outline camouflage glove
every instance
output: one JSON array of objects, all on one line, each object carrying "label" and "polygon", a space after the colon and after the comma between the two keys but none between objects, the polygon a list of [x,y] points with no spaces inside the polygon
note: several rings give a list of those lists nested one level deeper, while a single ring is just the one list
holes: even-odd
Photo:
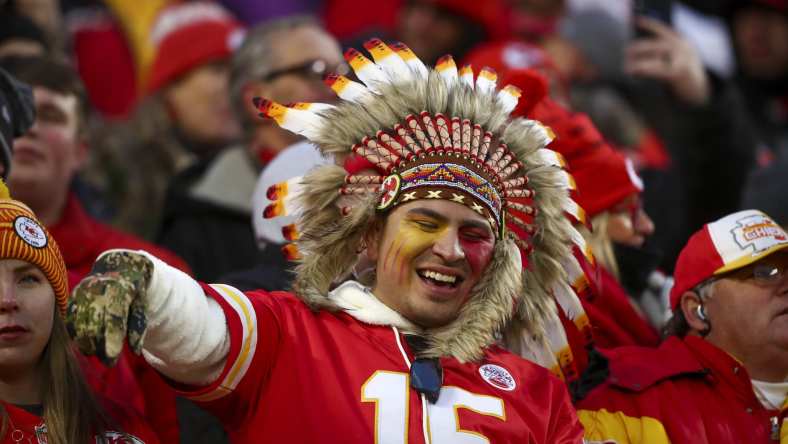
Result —
[{"label": "camouflage glove", "polygon": [[149,286],[154,266],[151,260],[142,254],[131,251],[118,250],[104,254],[94,264],[90,274],[79,283],[73,291],[66,313],[66,323],[70,334],[85,355],[96,355],[104,363],[111,366],[115,364],[122,350],[126,336],[133,352],[139,355],[146,326],[145,305],[145,296]]}]

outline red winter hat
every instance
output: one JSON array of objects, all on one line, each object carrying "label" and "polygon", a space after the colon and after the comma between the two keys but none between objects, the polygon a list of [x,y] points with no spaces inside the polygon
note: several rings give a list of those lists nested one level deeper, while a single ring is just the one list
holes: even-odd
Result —
[{"label": "red winter hat", "polygon": [[501,39],[507,36],[509,27],[506,18],[508,16],[505,3],[501,0],[420,0],[420,2],[433,5],[451,12],[465,18],[474,23],[479,23],[484,29],[487,35],[487,40]]},{"label": "red winter hat", "polygon": [[683,294],[709,278],[744,267],[778,251],[788,248],[788,234],[767,215],[757,210],[746,210],[729,215],[709,224],[704,225],[702,229],[692,235],[678,257],[674,272],[674,285],[671,290],[670,297],[671,308],[676,309]]},{"label": "red winter hat", "polygon": [[244,34],[242,25],[227,11],[217,4],[198,1],[169,6],[160,12],[153,27],[151,38],[155,48],[155,56],[148,77],[146,92],[150,94],[171,82],[178,77],[196,67],[214,61],[228,58],[242,41]]},{"label": "red winter hat", "polygon": [[549,147],[563,155],[568,165],[568,169],[574,178],[577,186],[576,202],[584,209],[587,215],[591,217],[613,207],[625,198],[633,194],[640,194],[643,189],[642,181],[635,171],[629,158],[614,149],[606,142],[586,114],[569,111],[546,96],[541,102],[537,103],[526,117],[537,120],[552,129],[556,137]]},{"label": "red winter hat", "polygon": [[483,43],[473,48],[465,58],[462,64],[470,64],[477,67],[488,66],[494,69],[500,76],[504,76],[509,70],[526,69],[533,69],[541,71],[546,71],[548,75],[559,75],[552,60],[549,56],[541,47],[520,41],[495,42]]}]

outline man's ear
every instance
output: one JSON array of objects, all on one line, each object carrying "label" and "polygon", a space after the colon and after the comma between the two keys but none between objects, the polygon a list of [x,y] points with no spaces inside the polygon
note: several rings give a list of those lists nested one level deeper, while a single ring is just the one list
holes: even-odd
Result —
[{"label": "man's ear", "polygon": [[701,332],[707,330],[709,326],[707,319],[703,319],[698,315],[698,311],[703,305],[700,295],[694,291],[687,291],[681,296],[680,307],[685,318],[688,324],[693,331]]}]

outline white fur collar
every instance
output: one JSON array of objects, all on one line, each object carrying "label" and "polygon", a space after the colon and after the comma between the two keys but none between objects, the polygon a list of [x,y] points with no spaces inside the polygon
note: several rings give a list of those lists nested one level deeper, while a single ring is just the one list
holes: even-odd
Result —
[{"label": "white fur collar", "polygon": [[422,330],[414,324],[376,298],[370,289],[356,281],[345,282],[329,293],[328,297],[343,310],[356,319],[367,324],[395,326],[404,332],[416,333]]}]

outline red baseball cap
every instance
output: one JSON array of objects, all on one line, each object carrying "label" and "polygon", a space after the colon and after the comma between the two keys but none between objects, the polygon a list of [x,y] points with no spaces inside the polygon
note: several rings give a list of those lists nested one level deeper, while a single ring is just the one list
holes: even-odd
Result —
[{"label": "red baseball cap", "polygon": [[189,71],[201,65],[228,58],[241,43],[244,36],[244,28],[229,12],[217,4],[201,1],[171,5],[160,12],[153,27],[151,38],[155,47],[155,55],[147,80],[146,93],[152,93]]},{"label": "red baseball cap", "polygon": [[788,234],[766,214],[757,210],[746,210],[729,215],[709,224],[704,225],[702,229],[692,235],[678,257],[674,272],[674,284],[670,294],[670,302],[672,310],[677,307],[683,294],[709,278],[744,267],[778,251],[788,248]]}]

